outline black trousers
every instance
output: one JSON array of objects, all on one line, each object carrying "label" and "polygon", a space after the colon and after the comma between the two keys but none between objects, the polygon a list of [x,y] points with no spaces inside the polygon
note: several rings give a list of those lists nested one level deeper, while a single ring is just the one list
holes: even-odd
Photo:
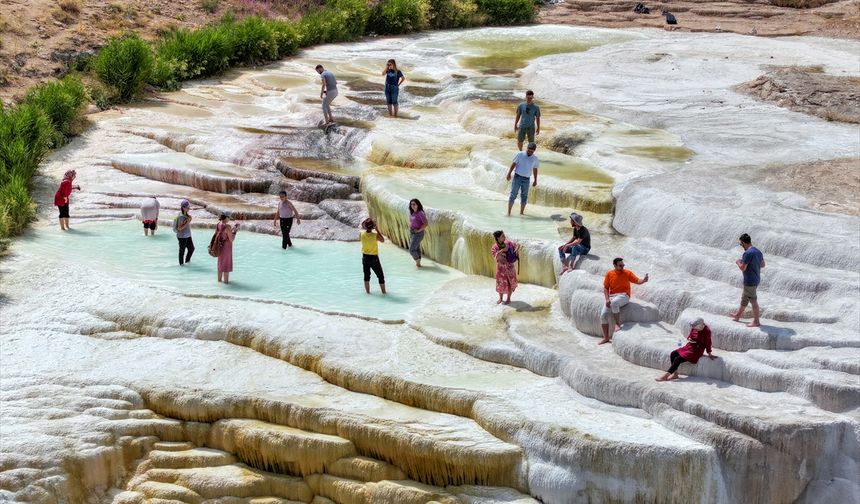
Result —
[{"label": "black trousers", "polygon": [[362,261],[364,280],[365,282],[369,282],[371,277],[371,269],[377,277],[380,285],[385,283],[383,270],[378,255],[363,254]]},{"label": "black trousers", "polygon": [[293,222],[293,217],[288,218],[280,218],[280,225],[282,236],[282,248],[285,249],[289,246],[292,247],[292,242],[290,237],[290,233]]},{"label": "black trousers", "polygon": [[667,373],[675,373],[681,364],[688,362],[684,358],[680,356],[678,351],[676,350],[671,352],[670,357],[671,365]]},{"label": "black trousers", "polygon": [[179,264],[182,265],[186,262],[189,262],[195,249],[191,236],[187,238],[178,238],[179,244]]}]

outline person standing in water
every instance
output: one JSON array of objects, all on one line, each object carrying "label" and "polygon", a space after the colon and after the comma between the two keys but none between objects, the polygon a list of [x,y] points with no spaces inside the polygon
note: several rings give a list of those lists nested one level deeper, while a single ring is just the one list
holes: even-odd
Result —
[{"label": "person standing in water", "polygon": [[216,233],[221,244],[220,253],[217,258],[217,275],[218,281],[229,285],[229,276],[233,269],[233,243],[239,228],[239,222],[232,227],[229,226],[229,217],[225,214],[221,214],[219,218],[219,222],[216,226]]},{"label": "person standing in water", "polygon": [[732,320],[739,322],[748,304],[752,304],[753,321],[746,326],[751,327],[760,327],[760,309],[757,299],[757,287],[760,282],[760,270],[766,266],[763,254],[756,247],[752,246],[750,236],[744,232],[739,238],[739,242],[744,251],[741,259],[736,260],[736,264],[743,274],[743,290],[740,305],[737,311],[732,314]]},{"label": "person standing in water", "polygon": [[384,274],[378,254],[378,243],[384,243],[385,239],[381,232],[377,229],[375,223],[371,218],[367,218],[361,223],[360,238],[362,249],[362,263],[364,279],[364,285],[366,293],[370,295],[370,286],[371,270],[376,275],[382,294],[386,294]]},{"label": "person standing in water", "polygon": [[[512,294],[518,285],[516,263],[519,259],[519,245],[511,241],[507,240],[503,230],[498,230],[493,233],[495,243],[491,249],[491,253],[495,260],[496,266],[496,292],[500,295],[497,304],[510,304]],[[504,294],[507,298],[503,299]]]},{"label": "person standing in water", "polygon": [[691,325],[691,329],[687,339],[687,344],[670,353],[670,367],[666,373],[654,380],[660,382],[672,380],[679,378],[677,371],[680,365],[686,362],[696,364],[706,351],[711,360],[718,358],[712,354],[711,332],[702,318],[697,318]]},{"label": "person standing in water", "polygon": [[527,135],[530,143],[535,142],[535,136],[540,134],[540,109],[538,105],[534,103],[534,93],[531,89],[526,92],[526,101],[519,104],[517,108],[514,128],[517,135],[517,140],[518,150],[522,151],[524,141]]},{"label": "person standing in water", "polygon": [[521,204],[520,215],[524,215],[524,210],[526,206],[528,197],[529,185],[532,175],[534,175],[534,179],[530,186],[535,187],[537,184],[539,160],[535,154],[536,144],[532,142],[528,144],[526,152],[519,152],[514,156],[513,161],[506,176],[506,180],[512,181],[512,172],[515,172],[513,178],[508,204],[507,215],[510,216],[513,205],[519,191]]},{"label": "person standing in water", "polygon": [[398,113],[398,106],[399,86],[405,81],[405,77],[402,72],[398,69],[394,59],[388,59],[385,70],[383,70],[382,75],[385,76],[385,86],[384,90],[389,116],[397,119]]},{"label": "person standing in water", "polygon": [[145,236],[149,235],[150,229],[154,237],[157,227],[160,207],[160,203],[155,196],[153,196],[144,200],[141,205],[141,218],[143,225]]},{"label": "person standing in water", "polygon": [[187,200],[182,200],[180,207],[180,214],[174,220],[173,228],[179,243],[179,266],[189,263],[195,249],[192,238],[191,229],[191,224],[192,218],[190,214],[190,202]]},{"label": "person standing in water", "polygon": [[276,227],[280,224],[282,239],[282,247],[285,251],[288,247],[292,247],[292,243],[290,235],[292,225],[295,217],[296,224],[300,224],[301,220],[295,207],[287,198],[287,192],[282,190],[279,194],[280,200],[273,225]]},{"label": "person standing in water", "polygon": [[322,108],[324,116],[324,125],[334,124],[334,121],[331,109],[331,103],[338,96],[337,82],[335,77],[331,71],[325,70],[322,65],[318,65],[314,68],[321,77],[321,88],[320,97],[322,100]]},{"label": "person standing in water", "polygon": [[425,235],[425,231],[429,224],[421,203],[418,199],[413,199],[409,201],[410,223],[410,239],[409,250],[411,255],[414,260],[417,267],[421,268],[421,258],[420,245]]},{"label": "person standing in water", "polygon": [[59,211],[59,222],[61,230],[70,230],[69,221],[70,217],[69,212],[70,196],[73,189],[80,191],[81,189],[79,185],[72,185],[76,175],[76,170],[69,170],[64,173],[63,179],[54,197],[54,205],[58,207]]}]

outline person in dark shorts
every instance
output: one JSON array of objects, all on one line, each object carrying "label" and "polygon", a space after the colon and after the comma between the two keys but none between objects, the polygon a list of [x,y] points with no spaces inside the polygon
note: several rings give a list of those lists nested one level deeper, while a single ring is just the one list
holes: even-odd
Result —
[{"label": "person in dark shorts", "polygon": [[182,200],[180,207],[180,214],[174,220],[173,228],[179,243],[179,266],[189,263],[195,249],[192,238],[191,229],[191,224],[192,218],[190,214],[190,202],[187,200]]},{"label": "person in dark shorts", "polygon": [[59,211],[59,221],[61,230],[70,230],[69,221],[70,217],[69,212],[70,196],[73,189],[80,191],[81,189],[79,185],[72,185],[76,175],[76,170],[69,170],[64,173],[63,179],[54,197],[54,205],[58,207]]},{"label": "person in dark shorts", "polygon": [[378,243],[384,243],[385,239],[381,232],[377,229],[375,223],[371,218],[366,218],[361,225],[360,238],[362,249],[362,261],[364,280],[365,293],[370,294],[370,286],[371,270],[376,275],[382,294],[386,294],[384,274],[378,254]]},{"label": "person in dark shorts", "polygon": [[666,373],[654,380],[659,382],[673,380],[679,377],[677,372],[680,365],[686,362],[696,364],[703,354],[707,351],[708,356],[711,360],[718,358],[712,354],[711,334],[710,330],[702,318],[698,318],[691,325],[691,329],[687,339],[687,344],[670,353],[670,367]]},{"label": "person in dark shorts", "polygon": [[522,151],[524,141],[527,135],[529,143],[535,143],[535,136],[540,134],[540,117],[541,115],[539,106],[534,103],[534,93],[531,89],[526,92],[526,101],[519,104],[517,108],[514,128],[517,135],[517,140],[518,150]]},{"label": "person in dark shorts", "polygon": [[570,213],[570,221],[573,228],[573,234],[570,240],[558,248],[560,257],[563,267],[561,274],[563,274],[574,269],[578,256],[587,255],[591,248],[590,233],[586,227],[582,223],[583,217],[576,213]]},{"label": "person in dark shorts", "polygon": [[273,225],[276,227],[280,225],[282,237],[282,248],[285,250],[293,245],[290,236],[294,218],[297,224],[301,224],[301,220],[295,207],[287,198],[287,192],[282,190],[279,194],[280,200]]},{"label": "person in dark shorts", "polygon": [[736,264],[743,274],[743,291],[739,308],[736,312],[732,314],[732,320],[739,322],[748,304],[752,304],[753,321],[746,326],[751,327],[758,327],[761,325],[759,320],[760,312],[760,308],[757,299],[757,287],[760,282],[760,270],[766,266],[763,255],[757,248],[752,246],[750,236],[744,232],[739,238],[739,242],[744,251],[741,259],[736,260]]},{"label": "person in dark shorts", "polygon": [[141,205],[141,210],[140,210],[145,236],[149,236],[150,230],[153,237],[154,236],[158,225],[159,212],[160,208],[160,204],[156,197],[153,196],[144,200]]},{"label": "person in dark shorts", "polygon": [[398,70],[395,59],[388,59],[385,70],[383,70],[382,75],[385,76],[385,86],[384,90],[389,116],[397,119],[398,111],[399,86],[405,81],[405,77],[402,72]]}]

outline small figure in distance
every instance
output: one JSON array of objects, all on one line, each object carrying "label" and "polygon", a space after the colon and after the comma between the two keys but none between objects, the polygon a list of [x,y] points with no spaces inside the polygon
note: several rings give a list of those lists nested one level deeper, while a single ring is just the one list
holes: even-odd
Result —
[{"label": "small figure in distance", "polygon": [[429,224],[421,203],[418,199],[413,199],[409,201],[410,223],[410,240],[409,251],[417,267],[421,268],[421,258],[420,245],[425,235],[425,231]]},{"label": "small figure in distance", "polygon": [[677,379],[679,377],[677,371],[680,365],[686,362],[696,364],[705,351],[710,359],[716,359],[717,356],[712,355],[711,338],[711,334],[710,330],[702,318],[697,318],[691,325],[691,329],[687,339],[687,344],[671,352],[670,357],[670,367],[666,373],[654,380],[660,382]]},{"label": "small figure in distance", "polygon": [[527,203],[530,179],[533,174],[534,179],[530,186],[537,186],[539,159],[535,154],[536,144],[532,142],[528,144],[526,152],[517,152],[506,176],[506,180],[512,181],[512,172],[515,172],[512,183],[508,204],[507,215],[510,216],[512,208],[518,192],[520,193],[520,200],[521,204],[520,215],[524,215],[524,210]]},{"label": "small figure in distance", "polygon": [[609,329],[610,312],[614,320],[616,331],[621,329],[620,316],[620,309],[629,303],[631,295],[631,282],[640,285],[645,283],[650,279],[648,274],[641,280],[631,271],[625,269],[623,260],[621,257],[613,259],[614,268],[605,274],[604,285],[604,293],[605,303],[600,315],[603,335],[603,339],[597,344],[601,345],[612,341]]},{"label": "small figure in distance", "polygon": [[385,70],[383,70],[382,75],[385,76],[385,85],[384,92],[389,115],[390,117],[397,118],[398,114],[398,108],[399,86],[405,81],[405,77],[402,72],[398,70],[395,59],[388,59]]},{"label": "small figure in distance", "polygon": [[535,136],[540,134],[540,119],[541,115],[539,106],[534,103],[534,92],[531,90],[526,90],[526,101],[519,104],[517,108],[514,128],[517,135],[517,142],[518,150],[522,151],[524,141],[527,135],[530,143],[535,143]]},{"label": "small figure in distance", "polygon": [[149,235],[150,229],[153,237],[154,236],[157,228],[160,207],[160,203],[155,196],[152,196],[144,200],[141,205],[141,218],[143,225],[145,236]]},{"label": "small figure in distance", "polygon": [[282,247],[285,251],[288,247],[292,247],[292,242],[290,236],[291,229],[294,217],[298,225],[302,222],[292,202],[288,200],[286,191],[281,190],[279,194],[280,200],[273,224],[274,227],[280,226],[282,237]]},{"label": "small figure in distance", "polygon": [[740,320],[748,304],[752,304],[753,321],[746,326],[751,327],[760,327],[760,309],[757,299],[757,287],[760,282],[760,270],[766,266],[763,254],[757,248],[752,246],[750,236],[744,232],[739,238],[739,242],[744,251],[742,258],[735,261],[736,265],[743,272],[743,290],[740,305],[737,311],[732,314],[732,320],[736,322]]},{"label": "small figure in distance", "polygon": [[[498,230],[493,233],[495,241],[491,251],[496,263],[496,290],[499,295],[498,304],[510,304],[512,294],[518,285],[517,272],[515,264],[519,259],[519,254],[520,246],[512,241],[507,240],[503,230]],[[506,299],[503,299],[503,295],[506,295]]]},{"label": "small figure in distance", "polygon": [[643,3],[637,3],[634,7],[633,12],[639,14],[650,14],[650,8],[646,7]]},{"label": "small figure in distance", "polygon": [[364,279],[364,285],[366,293],[370,295],[370,287],[371,269],[377,278],[382,295],[386,294],[385,279],[378,252],[378,243],[384,243],[385,239],[382,233],[377,229],[374,220],[368,217],[361,223],[360,238],[362,249],[362,263]]},{"label": "small figure in distance", "polygon": [[324,116],[324,126],[334,124],[333,116],[331,110],[331,103],[338,96],[337,82],[335,77],[331,71],[325,70],[322,65],[317,65],[315,68],[318,74],[320,74],[322,82],[320,96],[322,100],[322,108]]},{"label": "small figure in distance", "polygon": [[73,185],[73,182],[76,177],[76,170],[67,170],[64,174],[63,179],[54,197],[54,205],[58,207],[59,211],[59,222],[61,230],[70,230],[69,221],[70,217],[69,212],[70,196],[73,189],[80,191],[81,189],[79,185]]},{"label": "small figure in distance", "polygon": [[590,233],[586,227],[582,224],[582,216],[576,213],[570,213],[570,220],[573,230],[572,238],[567,242],[558,248],[560,257],[563,267],[560,274],[562,275],[567,272],[575,269],[576,262],[579,256],[588,254],[591,248],[590,237]]},{"label": "small figure in distance", "polygon": [[217,260],[217,275],[218,281],[229,285],[229,276],[233,269],[233,244],[235,236],[239,229],[239,223],[235,223],[233,227],[229,227],[229,217],[225,214],[221,214],[219,218],[219,222],[216,226],[216,232],[219,236],[221,243],[221,248]]},{"label": "small figure in distance", "polygon": [[191,225],[192,218],[190,214],[190,203],[187,199],[183,199],[180,205],[180,214],[174,219],[173,228],[179,243],[179,266],[189,263],[195,249],[192,238],[191,229]]},{"label": "small figure in distance", "polygon": [[664,9],[661,14],[666,18],[666,23],[669,25],[677,25],[677,20],[675,16],[670,12],[669,11]]}]

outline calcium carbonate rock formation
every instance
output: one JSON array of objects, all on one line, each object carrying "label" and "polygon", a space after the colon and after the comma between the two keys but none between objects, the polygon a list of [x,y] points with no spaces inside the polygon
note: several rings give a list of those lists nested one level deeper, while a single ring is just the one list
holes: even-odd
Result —
[{"label": "calcium carbonate rock formation", "polygon": [[[95,115],[94,126],[44,163],[38,189],[40,221],[4,255],[0,297],[0,501],[147,504],[424,504],[721,503],[838,504],[860,501],[860,272],[860,220],[851,213],[822,212],[797,185],[780,189],[770,180],[783,164],[858,158],[857,126],[832,123],[750,99],[733,89],[761,72],[760,65],[818,62],[825,72],[856,75],[854,42],[538,26],[436,33],[404,39],[320,47],[275,65],[196,83],[136,107]],[[512,110],[530,86],[542,108],[539,179],[523,216],[507,216],[509,163],[516,151]],[[635,286],[610,344],[599,346],[602,281],[615,256],[650,282]],[[742,291],[737,237],[749,232],[768,262],[758,290],[763,325],[754,328],[731,320]],[[518,287],[509,306],[496,303],[491,233],[499,228],[521,245]],[[680,366],[681,380],[655,382],[699,316],[711,328],[714,359]],[[378,247],[388,293],[382,296],[373,277],[369,296],[363,290],[358,224],[371,215],[387,239]],[[217,283],[215,260],[204,251],[220,213],[239,221],[230,284]],[[407,73],[399,119],[387,119],[376,75],[387,57],[395,57]],[[581,213],[592,237],[592,250],[562,276],[557,246],[570,238],[569,213]],[[72,194],[72,232],[56,231],[50,197],[60,175],[74,167],[83,190]],[[343,92],[333,105],[338,126],[321,130],[315,64],[321,61],[339,77]],[[180,268],[171,225],[183,199],[190,200],[196,254]],[[429,221],[419,270],[407,252],[410,199],[421,199]],[[293,247],[282,250],[275,213],[279,190],[286,190],[302,219],[292,226]],[[152,195],[162,202],[157,234],[143,237],[138,208]]]}]

